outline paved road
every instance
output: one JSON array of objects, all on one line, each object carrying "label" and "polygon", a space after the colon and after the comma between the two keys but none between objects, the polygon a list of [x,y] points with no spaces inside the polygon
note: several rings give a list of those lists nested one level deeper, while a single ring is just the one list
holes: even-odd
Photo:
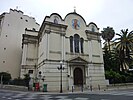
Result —
[{"label": "paved road", "polygon": [[13,91],[7,90],[0,90],[0,100],[133,100],[133,90],[129,90],[113,91],[97,92],[93,92],[77,93],[65,93],[61,94],[57,93],[56,95],[56,93],[52,94],[53,93],[49,94],[51,93],[43,94],[45,93],[28,92]]}]

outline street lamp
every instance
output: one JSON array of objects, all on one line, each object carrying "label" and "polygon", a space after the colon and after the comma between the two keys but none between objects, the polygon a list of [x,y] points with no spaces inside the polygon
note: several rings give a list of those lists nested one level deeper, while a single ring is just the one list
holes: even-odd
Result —
[{"label": "street lamp", "polygon": [[62,90],[62,70],[64,70],[64,67],[62,67],[63,63],[64,62],[60,61],[60,67],[58,67],[58,70],[60,70],[60,93],[64,92]]}]

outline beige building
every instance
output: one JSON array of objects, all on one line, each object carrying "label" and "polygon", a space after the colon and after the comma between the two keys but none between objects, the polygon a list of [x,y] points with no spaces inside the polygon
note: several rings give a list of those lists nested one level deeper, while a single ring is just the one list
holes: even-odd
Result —
[{"label": "beige building", "polygon": [[36,22],[34,18],[23,14],[23,12],[19,10],[12,9],[11,8],[9,13],[4,13],[0,15],[0,72],[7,72],[11,74],[12,78],[16,78],[20,76],[20,70],[22,55],[22,35],[25,31],[25,28],[29,28],[31,29],[38,30],[39,28],[39,24],[37,23]]},{"label": "beige building", "polygon": [[[84,86],[84,88],[88,88],[92,85],[93,88],[98,88],[98,86],[104,87],[106,84],[104,73],[104,67],[102,50],[101,45],[101,41],[100,36],[99,29],[96,24],[92,22],[88,24],[86,22],[83,17],[75,12],[66,15],[64,19],[58,14],[56,13],[51,14],[50,16],[46,16],[38,32],[34,30],[25,29],[26,32],[23,35],[23,50],[22,61],[21,76],[22,78],[25,73],[30,73],[31,77],[32,77],[33,81],[38,81],[41,85],[43,84],[47,84],[47,87],[48,91],[60,90],[60,81],[62,84],[63,90],[71,90],[73,85],[75,88],[80,86]],[[61,75],[62,77],[62,83],[61,80]],[[62,70],[58,69],[62,68]]]}]

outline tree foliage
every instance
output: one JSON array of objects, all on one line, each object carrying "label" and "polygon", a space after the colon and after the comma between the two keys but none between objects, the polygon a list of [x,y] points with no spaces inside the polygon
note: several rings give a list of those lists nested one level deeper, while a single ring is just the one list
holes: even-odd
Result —
[{"label": "tree foliage", "polygon": [[120,62],[120,66],[122,71],[124,71],[128,69],[127,66],[131,66],[129,65],[131,64],[133,60],[131,55],[133,51],[133,31],[132,31],[128,33],[128,29],[124,30],[121,30],[120,34],[115,34],[119,37],[115,39],[115,43],[117,51],[118,51]]},{"label": "tree foliage", "polygon": [[109,27],[105,28],[104,27],[102,32],[101,30],[102,34],[102,38],[106,41],[108,41],[112,40],[113,36],[114,38],[115,32],[113,29],[114,28]]},{"label": "tree foliage", "polygon": [[124,30],[121,30],[120,34],[115,34],[119,37],[117,38],[113,41],[113,46],[116,47],[111,49],[113,50],[109,51],[108,46],[105,45],[103,49],[104,55],[103,54],[104,59],[105,73],[106,78],[109,79],[110,84],[111,83],[118,83],[133,82],[133,73],[127,70],[129,66],[131,66],[133,63],[133,58],[132,60],[133,54],[132,56],[133,52],[133,31],[132,31],[128,33],[128,29]]},{"label": "tree foliage", "polygon": [[108,28],[103,28],[103,31],[101,31],[102,33],[102,37],[107,43],[108,41],[108,47],[110,52],[110,42],[114,36],[115,34],[115,32],[112,27],[106,27]]},{"label": "tree foliage", "polygon": [[103,49],[104,55],[103,53],[104,62],[104,66],[106,71],[112,70],[118,72],[119,72],[120,67],[119,69],[120,62],[119,64],[119,59],[117,51],[113,50],[109,52],[107,47],[105,44],[105,47]]}]

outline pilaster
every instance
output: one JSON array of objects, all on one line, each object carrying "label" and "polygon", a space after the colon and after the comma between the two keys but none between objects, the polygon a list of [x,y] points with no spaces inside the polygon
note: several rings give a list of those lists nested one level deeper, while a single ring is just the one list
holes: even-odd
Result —
[{"label": "pilaster", "polygon": [[89,57],[89,61],[92,62],[92,41],[90,39],[88,42],[88,51]]},{"label": "pilaster", "polygon": [[50,32],[52,31],[48,30],[45,30],[46,36],[46,47],[47,45],[46,50],[46,59],[49,59],[49,46],[50,36]]}]

